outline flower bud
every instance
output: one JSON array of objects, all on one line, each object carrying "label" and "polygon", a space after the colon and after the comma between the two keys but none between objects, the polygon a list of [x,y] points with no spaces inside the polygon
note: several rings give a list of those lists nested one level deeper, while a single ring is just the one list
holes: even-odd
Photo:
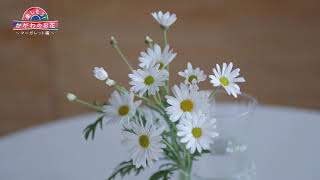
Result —
[{"label": "flower bud", "polygon": [[110,44],[113,46],[117,45],[117,42],[114,36],[111,36],[110,39]]},{"label": "flower bud", "polygon": [[77,98],[77,96],[71,93],[68,93],[66,96],[69,101],[71,101],[71,102],[76,100]]},{"label": "flower bud", "polygon": [[104,70],[105,69],[101,67],[99,68],[100,67],[95,67],[93,73],[94,71],[94,76],[98,79],[102,81],[104,81],[108,79],[108,73]]},{"label": "flower bud", "polygon": [[113,86],[117,83],[115,81],[111,79],[107,79],[106,84],[109,86]]},{"label": "flower bud", "polygon": [[146,36],[145,39],[145,43],[149,45],[151,44],[152,45],[153,44],[153,40],[148,36]]}]

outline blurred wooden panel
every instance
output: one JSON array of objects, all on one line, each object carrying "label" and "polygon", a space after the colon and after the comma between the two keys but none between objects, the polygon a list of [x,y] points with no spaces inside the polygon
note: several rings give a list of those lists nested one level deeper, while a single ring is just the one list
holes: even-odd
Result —
[{"label": "blurred wooden panel", "polygon": [[[74,90],[81,96],[91,99],[99,98],[106,99],[111,90],[93,78],[91,74],[93,66],[103,66],[107,68],[113,78],[123,83],[128,83],[128,71],[108,43],[109,35],[115,35],[131,60],[136,64],[139,51],[146,49],[142,41],[145,35],[149,35],[159,42],[162,41],[158,26],[149,14],[154,10],[161,9],[176,12],[178,16],[178,20],[169,33],[170,42],[179,55],[172,65],[171,72],[175,73],[185,68],[187,60],[205,69],[207,73],[211,73],[211,67],[216,63],[220,63],[224,60],[230,59],[241,68],[247,80],[244,90],[256,96],[261,103],[299,106],[311,108],[320,108],[316,100],[320,98],[320,86],[309,87],[307,82],[313,84],[320,75],[316,68],[320,66],[319,35],[320,26],[318,22],[320,13],[317,8],[320,3],[313,1],[304,2],[252,1],[167,1],[128,1],[120,3],[116,1],[83,1],[75,7],[73,3],[65,4],[63,10],[56,5],[57,14],[68,17],[64,22],[64,32],[54,39],[54,49],[57,61],[57,81],[59,89],[58,93],[59,115],[69,115],[72,107],[72,113],[76,113],[81,110],[65,101],[63,94],[69,90]],[[174,76],[174,82],[179,82],[181,78]],[[67,10],[73,7],[72,14]],[[209,88],[208,82],[204,87]],[[70,67],[74,68],[70,74]]]},{"label": "blurred wooden panel", "polygon": [[[129,71],[108,43],[110,34],[116,36],[125,53],[133,63],[137,65],[139,52],[145,50],[144,37],[148,35],[161,44],[162,39],[158,24],[150,16],[150,12],[161,9],[175,12],[179,19],[170,30],[169,35],[170,44],[178,54],[170,69],[172,74],[174,84],[180,82],[177,72],[184,69],[188,61],[202,68],[209,74],[215,63],[220,63],[226,60],[232,61],[240,68],[247,81],[242,90],[257,97],[260,103],[284,105],[320,109],[320,86],[317,82],[320,75],[320,34],[320,2],[315,0],[297,1],[282,0],[284,1],[266,0],[257,1],[249,0],[240,1],[222,0],[197,0],[156,1],[138,0],[134,1],[98,0],[87,1],[81,0],[64,2],[50,1],[43,6],[49,12],[49,17],[60,20],[61,30],[48,40],[43,39],[33,40],[31,46],[29,40],[18,41],[14,34],[6,35],[6,41],[1,43],[1,74],[12,79],[9,86],[1,89],[1,95],[14,102],[18,102],[25,113],[19,114],[15,112],[15,104],[1,107],[0,119],[11,116],[11,121],[3,131],[4,121],[0,121],[0,133],[9,132],[18,128],[42,122],[48,119],[52,120],[57,118],[87,112],[84,108],[65,101],[65,93],[71,91],[88,100],[107,100],[109,94],[112,90],[92,77],[92,69],[96,66],[102,66],[107,69],[112,78],[123,84],[127,84],[129,80],[127,75]],[[15,14],[7,9],[20,7],[13,3],[8,3],[1,6],[5,13],[0,19],[7,21],[12,19]],[[25,108],[21,102],[27,101],[34,98],[36,103]],[[18,67],[22,68],[14,75],[8,76],[9,72]],[[19,64],[23,54],[30,60]],[[203,84],[203,88],[211,88],[208,82]],[[28,48],[28,53],[23,53],[22,48]],[[26,119],[27,124],[21,124],[21,119]],[[40,49],[41,53],[34,53]],[[27,94],[23,96],[20,92]],[[8,53],[12,51],[16,54]]]},{"label": "blurred wooden panel", "polygon": [[52,68],[49,64],[54,62],[50,59],[49,42],[49,38],[37,37],[20,36],[11,30],[11,22],[15,19],[20,19],[24,11],[29,5],[25,4],[21,4],[21,8],[17,2],[0,2],[7,6],[1,6],[0,16],[1,18],[1,26],[0,33],[1,41],[0,52],[1,56],[0,61],[0,97],[1,101],[0,106],[0,135],[4,134],[54,119],[53,112],[54,111],[52,101],[50,94],[52,94],[51,84],[51,78],[49,74]]}]

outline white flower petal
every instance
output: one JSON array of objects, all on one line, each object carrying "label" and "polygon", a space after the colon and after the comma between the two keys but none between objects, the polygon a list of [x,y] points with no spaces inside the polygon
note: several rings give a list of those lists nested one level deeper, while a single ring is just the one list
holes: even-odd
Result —
[{"label": "white flower petal", "polygon": [[[144,168],[151,165],[152,164],[154,160],[158,160],[161,152],[162,152],[162,148],[166,146],[162,143],[162,139],[161,134],[163,130],[163,128],[159,129],[155,128],[154,124],[150,121],[145,126],[138,123],[132,122],[130,122],[130,127],[132,127],[132,129],[133,133],[128,131],[121,133],[125,135],[125,139],[124,143],[128,146],[130,152],[132,152],[130,156],[130,159],[132,159],[134,165],[138,168],[142,166]],[[144,146],[140,144],[140,137],[143,136],[147,136],[148,140],[148,144]]]},{"label": "white flower petal", "polygon": [[[237,68],[234,70],[232,70],[233,66],[233,63],[229,63],[227,66],[227,63],[223,63],[222,67],[222,71],[221,72],[220,65],[216,64],[216,68],[214,69],[213,70],[213,75],[211,75],[209,76],[211,80],[210,82],[212,83],[214,87],[223,86],[223,87],[226,91],[228,95],[232,95],[236,98],[237,98],[237,94],[241,94],[240,87],[236,84],[234,83],[245,82],[245,79],[242,77],[238,77],[239,75],[240,70],[241,69]],[[222,78],[228,79],[227,80],[227,81],[223,79]],[[222,82],[225,81],[227,82]],[[221,79],[221,83],[220,81]]]},{"label": "white flower petal", "polygon": [[[200,154],[201,153],[203,149],[209,149],[211,143],[212,145],[213,141],[213,137],[214,138],[217,136],[212,136],[212,134],[217,135],[216,131],[215,120],[208,119],[205,114],[201,112],[197,112],[192,114],[191,118],[182,119],[177,126],[177,130],[178,130],[177,134],[180,138],[181,137],[180,141],[186,144],[186,148],[190,150],[191,153],[193,153],[197,150]],[[197,136],[193,134],[193,129],[196,128],[200,128],[201,132],[200,136]]]},{"label": "white flower petal", "polygon": [[151,13],[151,14],[156,21],[162,26],[167,28],[173,24],[177,19],[176,14],[170,14],[170,12],[167,12],[163,14],[163,12],[161,11],[157,11],[159,12],[155,12]]},{"label": "white flower petal", "polygon": [[101,67],[95,67],[93,71],[95,77],[99,80],[104,81],[108,79],[108,75],[107,71],[103,70],[105,69]]}]

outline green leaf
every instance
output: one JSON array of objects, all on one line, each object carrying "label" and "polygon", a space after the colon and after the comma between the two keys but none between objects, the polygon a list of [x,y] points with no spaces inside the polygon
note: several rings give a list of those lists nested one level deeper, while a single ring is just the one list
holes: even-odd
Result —
[{"label": "green leaf", "polygon": [[134,164],[133,166],[132,160],[129,161],[125,161],[119,164],[115,169],[111,176],[108,177],[108,180],[110,180],[115,179],[117,175],[121,175],[119,176],[123,177],[130,174],[132,172],[134,172],[136,176],[137,175],[144,169],[142,167],[136,168]]},{"label": "green leaf", "polygon": [[191,156],[192,160],[198,160],[195,158],[202,156],[200,155],[205,154],[212,153],[208,150],[203,150],[202,153],[200,153],[197,151],[193,154]]},{"label": "green leaf", "polygon": [[160,171],[161,169],[170,168],[177,168],[177,165],[174,163],[166,163],[159,166]]},{"label": "green leaf", "polygon": [[92,141],[94,138],[96,129],[99,124],[101,130],[103,128],[102,126],[104,115],[100,117],[99,117],[95,122],[87,126],[83,131],[85,139],[88,140],[88,138],[91,136]]},{"label": "green leaf", "polygon": [[175,169],[173,169],[169,168],[171,169],[161,170],[153,174],[149,179],[150,180],[168,180],[172,174],[174,170]]}]

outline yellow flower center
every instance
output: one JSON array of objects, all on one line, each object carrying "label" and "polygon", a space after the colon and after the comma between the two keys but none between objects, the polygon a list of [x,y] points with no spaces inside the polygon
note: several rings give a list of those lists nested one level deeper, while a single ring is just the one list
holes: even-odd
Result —
[{"label": "yellow flower center", "polygon": [[121,106],[118,110],[118,114],[122,116],[124,116],[128,114],[129,112],[129,107],[126,105]]},{"label": "yellow flower center", "polygon": [[202,129],[198,127],[196,127],[192,129],[192,135],[196,138],[200,138],[202,135]]},{"label": "yellow flower center", "polygon": [[144,83],[149,86],[153,84],[154,82],[154,78],[150,75],[148,76],[144,79]]},{"label": "yellow flower center", "polygon": [[149,147],[150,142],[149,141],[149,137],[146,135],[141,135],[139,138],[139,143],[141,147],[145,149]]},{"label": "yellow flower center", "polygon": [[160,64],[159,65],[159,70],[162,70],[164,68],[164,64],[161,60],[157,62],[156,65]]},{"label": "yellow flower center", "polygon": [[221,76],[219,80],[220,82],[223,86],[228,86],[229,85],[229,81],[226,77],[222,76],[222,78]]},{"label": "yellow flower center", "polygon": [[193,102],[191,100],[187,99],[185,100],[183,100],[180,104],[180,108],[185,112],[191,112],[193,108]]},{"label": "yellow flower center", "polygon": [[188,80],[191,84],[194,79],[197,80],[197,76],[193,75],[192,75],[188,77]]}]

